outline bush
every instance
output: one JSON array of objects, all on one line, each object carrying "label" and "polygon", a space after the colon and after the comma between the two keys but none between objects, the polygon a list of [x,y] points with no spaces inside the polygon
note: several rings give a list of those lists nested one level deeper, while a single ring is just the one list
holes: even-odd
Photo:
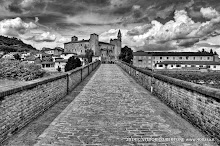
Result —
[{"label": "bush", "polygon": [[24,63],[17,60],[7,60],[1,59],[0,62],[0,78],[16,79],[17,80],[28,81],[33,80],[38,78],[43,77],[44,73],[45,73],[41,68],[40,66],[32,63],[30,64]]}]

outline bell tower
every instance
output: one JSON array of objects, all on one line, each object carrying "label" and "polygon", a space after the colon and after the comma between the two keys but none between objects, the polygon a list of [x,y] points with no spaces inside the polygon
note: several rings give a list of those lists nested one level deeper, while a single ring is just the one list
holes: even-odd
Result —
[{"label": "bell tower", "polygon": [[122,37],[120,29],[119,28],[118,37],[117,35],[118,40],[120,40],[121,42]]}]

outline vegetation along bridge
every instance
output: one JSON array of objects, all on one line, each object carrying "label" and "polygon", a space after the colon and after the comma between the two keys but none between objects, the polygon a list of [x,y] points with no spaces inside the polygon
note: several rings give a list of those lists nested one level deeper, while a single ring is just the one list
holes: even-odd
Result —
[{"label": "vegetation along bridge", "polygon": [[[71,73],[60,78],[56,77],[59,81],[57,85],[53,85],[53,87],[62,84],[66,86],[65,80],[67,80],[67,88],[58,92],[68,92],[67,96],[71,102],[68,105],[51,123],[35,122],[35,124],[44,124],[44,128],[36,135],[30,132],[33,128],[34,123],[29,125],[29,132],[26,127],[26,134],[18,134],[5,141],[4,145],[24,145],[47,146],[130,146],[138,146],[191,146],[217,146],[220,138],[219,133],[219,121],[220,115],[219,90],[204,89],[205,87],[166,77],[134,68],[124,63],[118,62],[115,64],[103,64],[99,65],[97,70],[89,78],[86,83],[82,82],[79,86],[72,91],[68,86],[72,85],[73,78],[71,77]],[[76,70],[74,76],[79,76],[85,74],[81,68],[81,73],[77,74]],[[43,120],[53,116],[54,112],[48,114],[46,111],[47,115]],[[52,95],[53,90],[60,90],[60,88],[56,88],[49,91]],[[81,91],[76,95],[77,90],[81,87]],[[32,88],[28,90],[37,90],[37,89]],[[45,88],[50,85],[44,85]],[[44,94],[48,94],[46,90]],[[91,69],[88,66],[88,71]],[[61,95],[57,93],[56,96]],[[43,126],[34,128],[40,128]]]}]

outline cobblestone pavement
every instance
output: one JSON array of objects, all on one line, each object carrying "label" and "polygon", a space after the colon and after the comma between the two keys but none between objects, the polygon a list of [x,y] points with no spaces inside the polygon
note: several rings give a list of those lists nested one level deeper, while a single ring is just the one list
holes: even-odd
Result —
[{"label": "cobblestone pavement", "polygon": [[[83,90],[53,122],[50,125],[39,137],[39,140],[35,146],[204,146],[215,145],[214,143],[206,141],[209,139],[197,139],[200,138],[207,138],[187,122],[177,115],[170,109],[138,84],[115,64],[102,64]],[[193,142],[187,140],[197,140]]]}]

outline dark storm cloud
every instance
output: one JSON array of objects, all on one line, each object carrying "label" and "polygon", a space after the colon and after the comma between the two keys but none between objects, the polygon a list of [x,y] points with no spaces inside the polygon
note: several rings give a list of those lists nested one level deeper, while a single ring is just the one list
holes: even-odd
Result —
[{"label": "dark storm cloud", "polygon": [[113,9],[111,13],[114,15],[122,15],[122,16],[126,14],[129,14],[131,12],[132,8],[132,6],[128,6],[124,7],[121,7]]},{"label": "dark storm cloud", "polygon": [[[61,16],[58,15],[63,15],[63,17],[68,16],[75,16],[80,14],[91,13],[97,13],[102,15],[106,15],[106,17],[110,16],[114,16],[122,19],[122,24],[143,23],[147,23],[152,20],[156,20],[164,24],[165,23],[173,19],[173,15],[175,10],[180,9],[188,9],[189,15],[197,22],[203,22],[206,20],[202,16],[199,11],[201,7],[208,6],[216,4],[216,2],[220,4],[217,0],[202,1],[200,0],[146,0],[139,0],[135,1],[123,0],[119,2],[115,1],[113,4],[113,0],[65,0],[65,2],[60,0],[29,0],[33,2],[27,6],[23,6],[22,3],[23,0],[8,0],[12,2],[5,7],[12,12],[19,13],[24,13],[27,15],[40,15],[42,12],[46,17],[41,16],[44,20],[39,19],[43,22],[47,22],[45,18],[51,14],[52,12],[54,16],[57,15],[58,19],[55,18],[51,20],[49,16],[48,19],[51,23],[55,23],[61,21],[58,20]],[[133,9],[134,5],[140,6],[140,9]],[[166,9],[172,6],[170,10]],[[45,11],[42,10],[45,9]]]},{"label": "dark storm cloud", "polygon": [[62,22],[60,23],[56,23],[56,26],[61,29],[72,29],[81,27],[81,25],[74,23],[66,23]]},{"label": "dark storm cloud", "polygon": [[36,15],[39,19],[39,23],[47,25],[45,24],[55,23],[53,22],[57,23],[61,23],[65,21],[66,17],[65,15],[51,14],[39,14],[41,15]]},{"label": "dark storm cloud", "polygon": [[17,4],[14,3],[10,5],[9,4],[8,8],[11,12],[20,13],[24,12],[23,11]]}]

